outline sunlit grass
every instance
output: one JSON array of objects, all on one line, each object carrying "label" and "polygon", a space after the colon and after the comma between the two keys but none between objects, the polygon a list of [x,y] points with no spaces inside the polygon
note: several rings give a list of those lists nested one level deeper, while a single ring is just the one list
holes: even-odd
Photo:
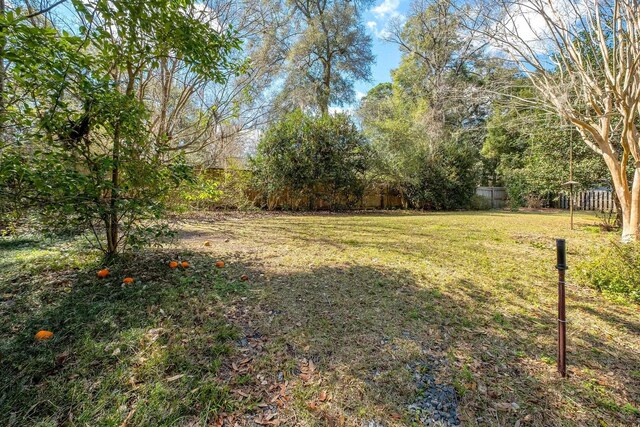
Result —
[{"label": "sunlit grass", "polygon": [[[260,325],[274,339],[269,357],[271,366],[293,358],[312,357],[323,370],[326,385],[336,396],[321,414],[305,406],[306,399],[318,389],[303,387],[288,410],[308,423],[322,425],[331,417],[344,417],[355,425],[375,419],[394,426],[410,422],[405,410],[416,392],[407,365],[430,354],[447,359],[450,367],[440,373],[442,380],[455,386],[461,398],[460,408],[465,424],[513,425],[519,419],[535,425],[584,425],[600,421],[613,425],[632,425],[638,421],[631,408],[639,408],[640,382],[631,375],[633,365],[640,365],[640,313],[635,307],[615,304],[579,282],[574,268],[617,236],[597,232],[597,220],[593,215],[578,214],[576,231],[570,231],[567,214],[515,213],[502,212],[425,214],[401,212],[363,215],[292,215],[230,220],[208,226],[189,224],[182,244],[197,248],[205,238],[216,243],[209,250],[257,270],[262,276],[255,285],[253,302]],[[556,302],[555,238],[567,238],[570,268],[568,272],[569,354],[570,378],[562,381],[555,372]],[[594,378],[605,385],[589,392],[581,384]],[[499,403],[515,403],[518,410],[502,411]],[[392,413],[406,414],[402,420],[388,416]],[[278,314],[263,317],[264,311]],[[273,356],[288,352],[290,356]]]},{"label": "sunlit grass", "polygon": [[[187,221],[181,225],[181,239],[166,250],[127,257],[113,267],[109,280],[96,279],[101,257],[81,242],[3,241],[0,262],[0,425],[120,425],[126,418],[128,426],[212,424],[221,412],[235,416],[234,421],[247,426],[264,412],[275,412],[282,425],[367,425],[374,420],[386,426],[413,425],[407,407],[416,397],[413,366],[428,370],[459,393],[459,412],[464,425],[618,425],[640,424],[640,312],[636,306],[612,302],[580,282],[575,267],[617,236],[593,232],[597,221],[590,215],[579,215],[577,231],[570,232],[565,214],[488,212],[430,214],[399,212],[366,214],[270,215],[231,215],[221,221]],[[568,239],[568,285],[569,379],[561,380],[555,371],[556,302],[555,237]],[[317,368],[311,381],[301,381],[300,367],[304,360],[312,360]],[[56,335],[51,342],[35,343],[32,335],[39,329],[51,329]],[[166,267],[170,259],[189,259],[192,268],[171,270]],[[286,383],[286,399],[274,403],[273,388]],[[134,285],[122,286],[125,275],[136,278]],[[228,263],[223,270],[212,266],[218,258]],[[249,275],[249,282],[239,280],[241,273]],[[331,397],[318,401],[322,392]]]}]

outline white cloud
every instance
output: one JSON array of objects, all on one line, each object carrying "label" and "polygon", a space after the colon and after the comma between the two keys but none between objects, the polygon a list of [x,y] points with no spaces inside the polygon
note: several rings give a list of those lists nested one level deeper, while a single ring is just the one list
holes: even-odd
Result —
[{"label": "white cloud", "polygon": [[400,0],[383,0],[382,2],[369,10],[369,13],[373,16],[373,20],[366,22],[366,25],[372,34],[381,39],[387,38],[390,34],[387,28],[390,20],[397,19],[403,20],[404,16],[400,13],[399,9],[401,2]]},{"label": "white cloud", "polygon": [[[528,0],[511,5],[508,16],[498,26],[502,30],[502,35],[507,42],[507,46],[490,46],[490,50],[496,53],[503,52],[518,55],[509,44],[540,55],[548,54],[556,48],[553,34],[558,30],[549,22],[554,22],[560,26],[576,30],[576,25],[579,16],[590,13],[590,8],[595,7],[595,1],[591,0],[594,5],[586,5],[590,0],[551,0],[552,8],[548,2],[539,0]],[[545,16],[550,20],[546,21]]]},{"label": "white cloud", "polygon": [[397,11],[400,5],[400,0],[383,0],[380,4],[372,8],[371,11],[378,19],[383,19],[383,18],[399,16],[401,14]]},{"label": "white cloud", "polygon": [[366,25],[373,34],[378,38],[382,38],[382,39],[387,37],[390,35],[389,31],[384,28],[379,28],[379,26],[377,22],[373,21],[370,21],[366,23]]},{"label": "white cloud", "polygon": [[364,97],[366,96],[366,93],[359,91],[356,90],[356,92],[355,96],[357,101],[359,101]]}]

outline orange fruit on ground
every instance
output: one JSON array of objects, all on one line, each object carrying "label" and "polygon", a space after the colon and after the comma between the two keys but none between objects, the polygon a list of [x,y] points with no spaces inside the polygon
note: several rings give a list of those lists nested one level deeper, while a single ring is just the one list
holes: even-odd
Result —
[{"label": "orange fruit on ground", "polygon": [[216,267],[221,268],[225,266],[225,265],[224,261],[217,261],[215,264]]},{"label": "orange fruit on ground", "polygon": [[128,284],[135,282],[133,281],[135,280],[131,277],[126,277],[123,279],[123,283]]},{"label": "orange fruit on ground", "polygon": [[109,269],[105,268],[106,269],[102,269],[97,272],[97,276],[100,278],[106,278],[110,273]]},{"label": "orange fruit on ground", "polygon": [[50,339],[54,336],[53,332],[44,330],[41,330],[36,333],[34,338],[39,341],[49,340]]},{"label": "orange fruit on ground", "polygon": [[243,281],[248,281],[249,279],[248,275],[245,274],[243,275],[239,278]]},{"label": "orange fruit on ground", "polygon": [[178,262],[176,261],[172,261],[169,263],[169,267],[173,269],[177,267],[178,267]]},{"label": "orange fruit on ground", "polygon": [[190,266],[189,262],[185,261],[182,261],[181,266],[184,268],[186,268]]}]

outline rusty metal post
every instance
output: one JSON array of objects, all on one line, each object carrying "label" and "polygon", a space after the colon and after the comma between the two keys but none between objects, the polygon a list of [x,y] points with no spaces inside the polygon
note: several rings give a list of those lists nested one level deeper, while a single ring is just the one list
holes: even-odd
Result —
[{"label": "rusty metal post", "polygon": [[556,239],[557,263],[556,267],[558,271],[558,343],[557,368],[562,377],[566,377],[566,321],[565,298],[565,272],[567,268],[566,259],[566,243],[564,239]]}]

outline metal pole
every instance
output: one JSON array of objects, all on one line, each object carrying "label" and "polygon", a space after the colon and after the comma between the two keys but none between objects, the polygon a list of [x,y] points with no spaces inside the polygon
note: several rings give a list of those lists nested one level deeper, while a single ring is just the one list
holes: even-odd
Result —
[{"label": "metal pole", "polygon": [[568,268],[566,262],[566,243],[564,239],[557,239],[556,242],[557,260],[558,280],[558,343],[557,368],[562,377],[566,377],[566,320],[565,297],[565,270]]},{"label": "metal pole", "polygon": [[574,221],[573,198],[573,132],[571,132],[570,139],[570,144],[569,175],[569,182],[571,182],[570,187],[570,229],[574,231]]},{"label": "metal pole", "polygon": [[573,190],[573,184],[570,184],[570,229],[574,231],[574,219]]}]

